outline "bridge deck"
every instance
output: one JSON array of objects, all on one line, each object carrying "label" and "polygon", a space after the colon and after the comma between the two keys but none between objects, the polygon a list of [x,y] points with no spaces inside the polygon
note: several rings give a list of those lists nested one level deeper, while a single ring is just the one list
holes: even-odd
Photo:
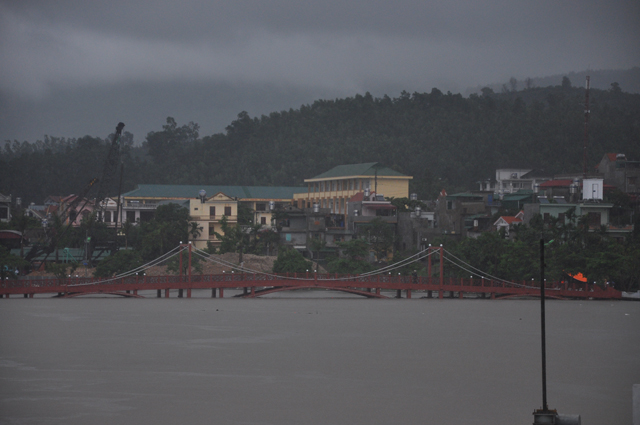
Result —
[{"label": "bridge deck", "polygon": [[[224,297],[224,289],[243,289],[242,297],[256,297],[280,291],[314,288],[347,292],[373,298],[388,298],[380,291],[395,291],[396,297],[412,298],[412,292],[426,292],[428,296],[464,298],[464,294],[477,294],[483,297],[493,298],[539,296],[539,282],[523,282],[519,284],[510,284],[486,279],[418,277],[379,275],[368,277],[318,274],[276,275],[248,274],[231,274],[179,276],[135,276],[113,279],[82,278],[56,279],[30,279],[6,280],[0,284],[0,296],[8,298],[12,295],[23,295],[30,298],[37,294],[53,294],[57,296],[76,296],[94,294],[112,294],[126,296],[138,296],[138,291],[156,290],[159,297],[162,291],[165,297],[169,297],[171,290],[187,291],[187,298],[193,289],[212,289],[212,296]],[[596,285],[560,282],[547,282],[545,287],[546,297],[553,298],[593,299],[621,299],[621,292],[609,287],[604,289]]]}]

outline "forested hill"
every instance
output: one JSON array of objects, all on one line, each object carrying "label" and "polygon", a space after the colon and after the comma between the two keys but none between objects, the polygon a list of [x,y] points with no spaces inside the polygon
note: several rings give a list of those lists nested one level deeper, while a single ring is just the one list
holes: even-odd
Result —
[{"label": "forested hill", "polygon": [[[476,188],[476,181],[494,177],[496,168],[517,166],[541,169],[548,173],[581,172],[583,154],[585,89],[572,87],[566,78],[562,85],[500,93],[486,89],[468,98],[434,89],[429,93],[403,93],[397,98],[375,98],[368,94],[342,99],[318,101],[295,110],[276,112],[257,118],[243,112],[226,128],[226,133],[202,137],[195,123],[180,125],[170,117],[161,130],[149,133],[141,148],[125,143],[124,155],[125,173],[123,190],[131,190],[137,183],[253,185],[302,185],[304,180],[340,164],[378,161],[414,178],[411,189],[424,198],[432,197],[444,187],[448,192]],[[78,193],[90,178],[100,176],[109,141],[87,136],[69,140],[50,138],[34,143],[6,142],[0,157],[0,192],[40,204],[47,195]],[[640,160],[640,95],[622,92],[615,83],[610,90],[591,90],[588,156],[591,170],[606,152],[623,152],[631,159]],[[130,141],[132,135],[125,133],[125,138]]]}]

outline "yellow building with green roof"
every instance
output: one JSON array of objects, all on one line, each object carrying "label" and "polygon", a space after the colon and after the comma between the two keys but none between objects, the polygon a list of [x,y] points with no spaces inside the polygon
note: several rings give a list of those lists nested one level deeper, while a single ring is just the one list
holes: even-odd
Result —
[{"label": "yellow building with green roof", "polygon": [[350,199],[359,192],[368,191],[387,198],[392,197],[396,198],[409,197],[409,181],[413,177],[405,175],[376,162],[368,163],[344,165],[337,166],[326,172],[304,181],[307,185],[307,193],[294,193],[294,203],[300,208],[311,208],[315,203],[321,208],[329,208],[332,214],[347,214],[347,205]]}]

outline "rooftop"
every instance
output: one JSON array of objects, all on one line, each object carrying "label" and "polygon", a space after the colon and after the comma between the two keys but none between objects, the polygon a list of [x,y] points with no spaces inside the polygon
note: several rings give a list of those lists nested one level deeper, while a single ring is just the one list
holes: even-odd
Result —
[{"label": "rooftop", "polygon": [[325,172],[310,179],[305,179],[304,182],[309,182],[319,180],[346,178],[355,177],[372,177],[377,175],[379,177],[397,177],[409,179],[412,178],[389,168],[377,162],[373,162],[369,163],[341,165],[335,167],[330,170]]},{"label": "rooftop", "polygon": [[221,192],[232,198],[245,199],[279,199],[288,200],[292,199],[294,194],[299,193],[306,193],[308,189],[305,187],[278,187],[256,186],[224,186],[202,185],[163,185],[141,184],[137,188],[122,195],[126,198],[144,198],[167,199],[184,199],[197,198],[200,190],[205,190],[208,196]]}]

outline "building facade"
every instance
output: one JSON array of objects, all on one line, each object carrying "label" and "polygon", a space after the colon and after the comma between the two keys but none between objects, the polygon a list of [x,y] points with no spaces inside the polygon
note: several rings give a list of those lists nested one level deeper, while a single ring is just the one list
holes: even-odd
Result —
[{"label": "building facade", "polygon": [[358,193],[366,191],[388,197],[400,198],[409,197],[409,181],[412,177],[404,175],[380,164],[381,163],[369,163],[345,165],[338,166],[326,172],[309,179],[304,180],[307,185],[306,193],[299,193],[294,196],[294,202],[300,208],[311,208],[315,203],[321,208],[327,208],[332,214],[344,216],[344,221],[346,221],[349,200]]},{"label": "building facade", "polygon": [[215,246],[221,244],[215,233],[223,234],[221,220],[225,219],[230,227],[236,227],[238,220],[238,201],[221,192],[219,192],[209,198],[205,197],[198,199],[189,199],[190,218],[195,221],[200,231],[200,236],[189,235],[196,248],[201,249],[206,249],[210,243]]},{"label": "building facade", "polygon": [[11,219],[11,195],[6,195],[0,194],[0,222],[9,222]]}]

